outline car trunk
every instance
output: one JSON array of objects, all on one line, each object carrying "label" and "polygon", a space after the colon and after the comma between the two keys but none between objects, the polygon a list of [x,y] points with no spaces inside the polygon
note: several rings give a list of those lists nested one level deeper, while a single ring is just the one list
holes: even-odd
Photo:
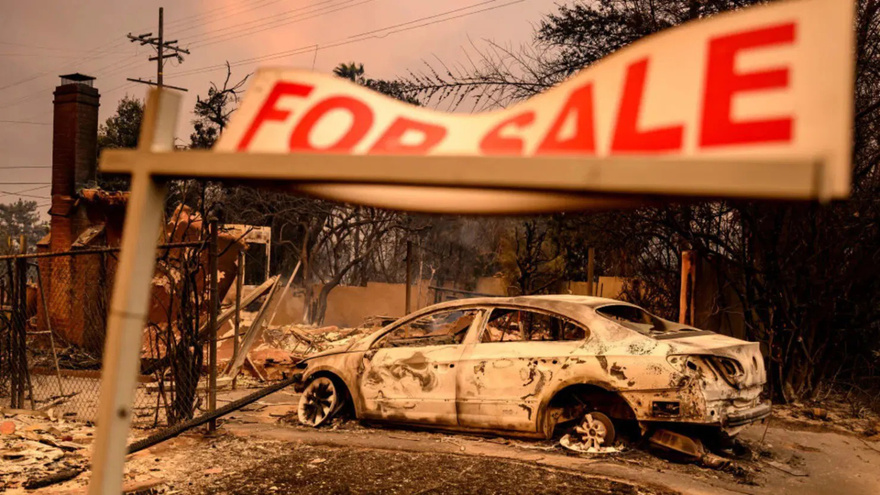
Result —
[{"label": "car trunk", "polygon": [[680,335],[674,335],[664,336],[664,341],[672,346],[670,354],[692,356],[697,356],[710,366],[713,372],[734,388],[740,390],[763,387],[766,380],[766,373],[759,343],[744,341],[730,337],[712,333],[695,332],[690,334],[682,331]]}]

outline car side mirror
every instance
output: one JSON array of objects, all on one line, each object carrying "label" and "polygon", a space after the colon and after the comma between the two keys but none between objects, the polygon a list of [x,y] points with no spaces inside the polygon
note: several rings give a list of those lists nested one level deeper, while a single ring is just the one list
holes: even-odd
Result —
[{"label": "car side mirror", "polygon": [[363,354],[364,359],[371,360],[374,356],[376,354],[376,350],[374,349],[369,349]]}]

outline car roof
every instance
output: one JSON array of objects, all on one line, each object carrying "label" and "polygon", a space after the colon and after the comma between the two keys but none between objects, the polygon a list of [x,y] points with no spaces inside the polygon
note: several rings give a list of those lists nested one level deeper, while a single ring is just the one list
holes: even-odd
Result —
[{"label": "car roof", "polygon": [[468,306],[478,306],[482,305],[499,306],[509,305],[546,310],[574,317],[578,316],[586,310],[593,310],[598,307],[609,304],[617,304],[632,305],[628,303],[610,298],[564,294],[556,295],[540,295],[505,297],[480,297],[447,301],[424,308],[418,313],[425,313],[441,309]]}]

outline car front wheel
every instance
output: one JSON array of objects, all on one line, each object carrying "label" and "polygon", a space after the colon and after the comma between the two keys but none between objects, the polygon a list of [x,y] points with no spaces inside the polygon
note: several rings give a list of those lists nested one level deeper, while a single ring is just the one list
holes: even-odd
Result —
[{"label": "car front wheel", "polygon": [[298,409],[298,418],[301,423],[309,426],[316,427],[324,423],[339,411],[343,404],[344,396],[340,388],[331,378],[322,376],[313,380],[307,385],[300,398]]}]

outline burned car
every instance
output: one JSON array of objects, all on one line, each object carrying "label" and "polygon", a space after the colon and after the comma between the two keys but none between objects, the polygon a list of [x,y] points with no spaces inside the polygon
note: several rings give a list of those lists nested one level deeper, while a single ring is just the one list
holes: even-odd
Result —
[{"label": "burned car", "polygon": [[770,406],[760,398],[767,377],[759,345],[661,319],[632,304],[611,299],[567,295],[479,298],[441,303],[415,312],[344,348],[321,353],[300,363],[302,378],[295,388],[302,393],[298,411],[301,423],[318,426],[347,406],[358,419],[459,430],[551,438],[558,425],[574,423],[577,441],[595,447],[613,444],[619,424],[636,424],[643,430],[669,424],[700,425],[734,435],[745,425],[769,416]]}]

